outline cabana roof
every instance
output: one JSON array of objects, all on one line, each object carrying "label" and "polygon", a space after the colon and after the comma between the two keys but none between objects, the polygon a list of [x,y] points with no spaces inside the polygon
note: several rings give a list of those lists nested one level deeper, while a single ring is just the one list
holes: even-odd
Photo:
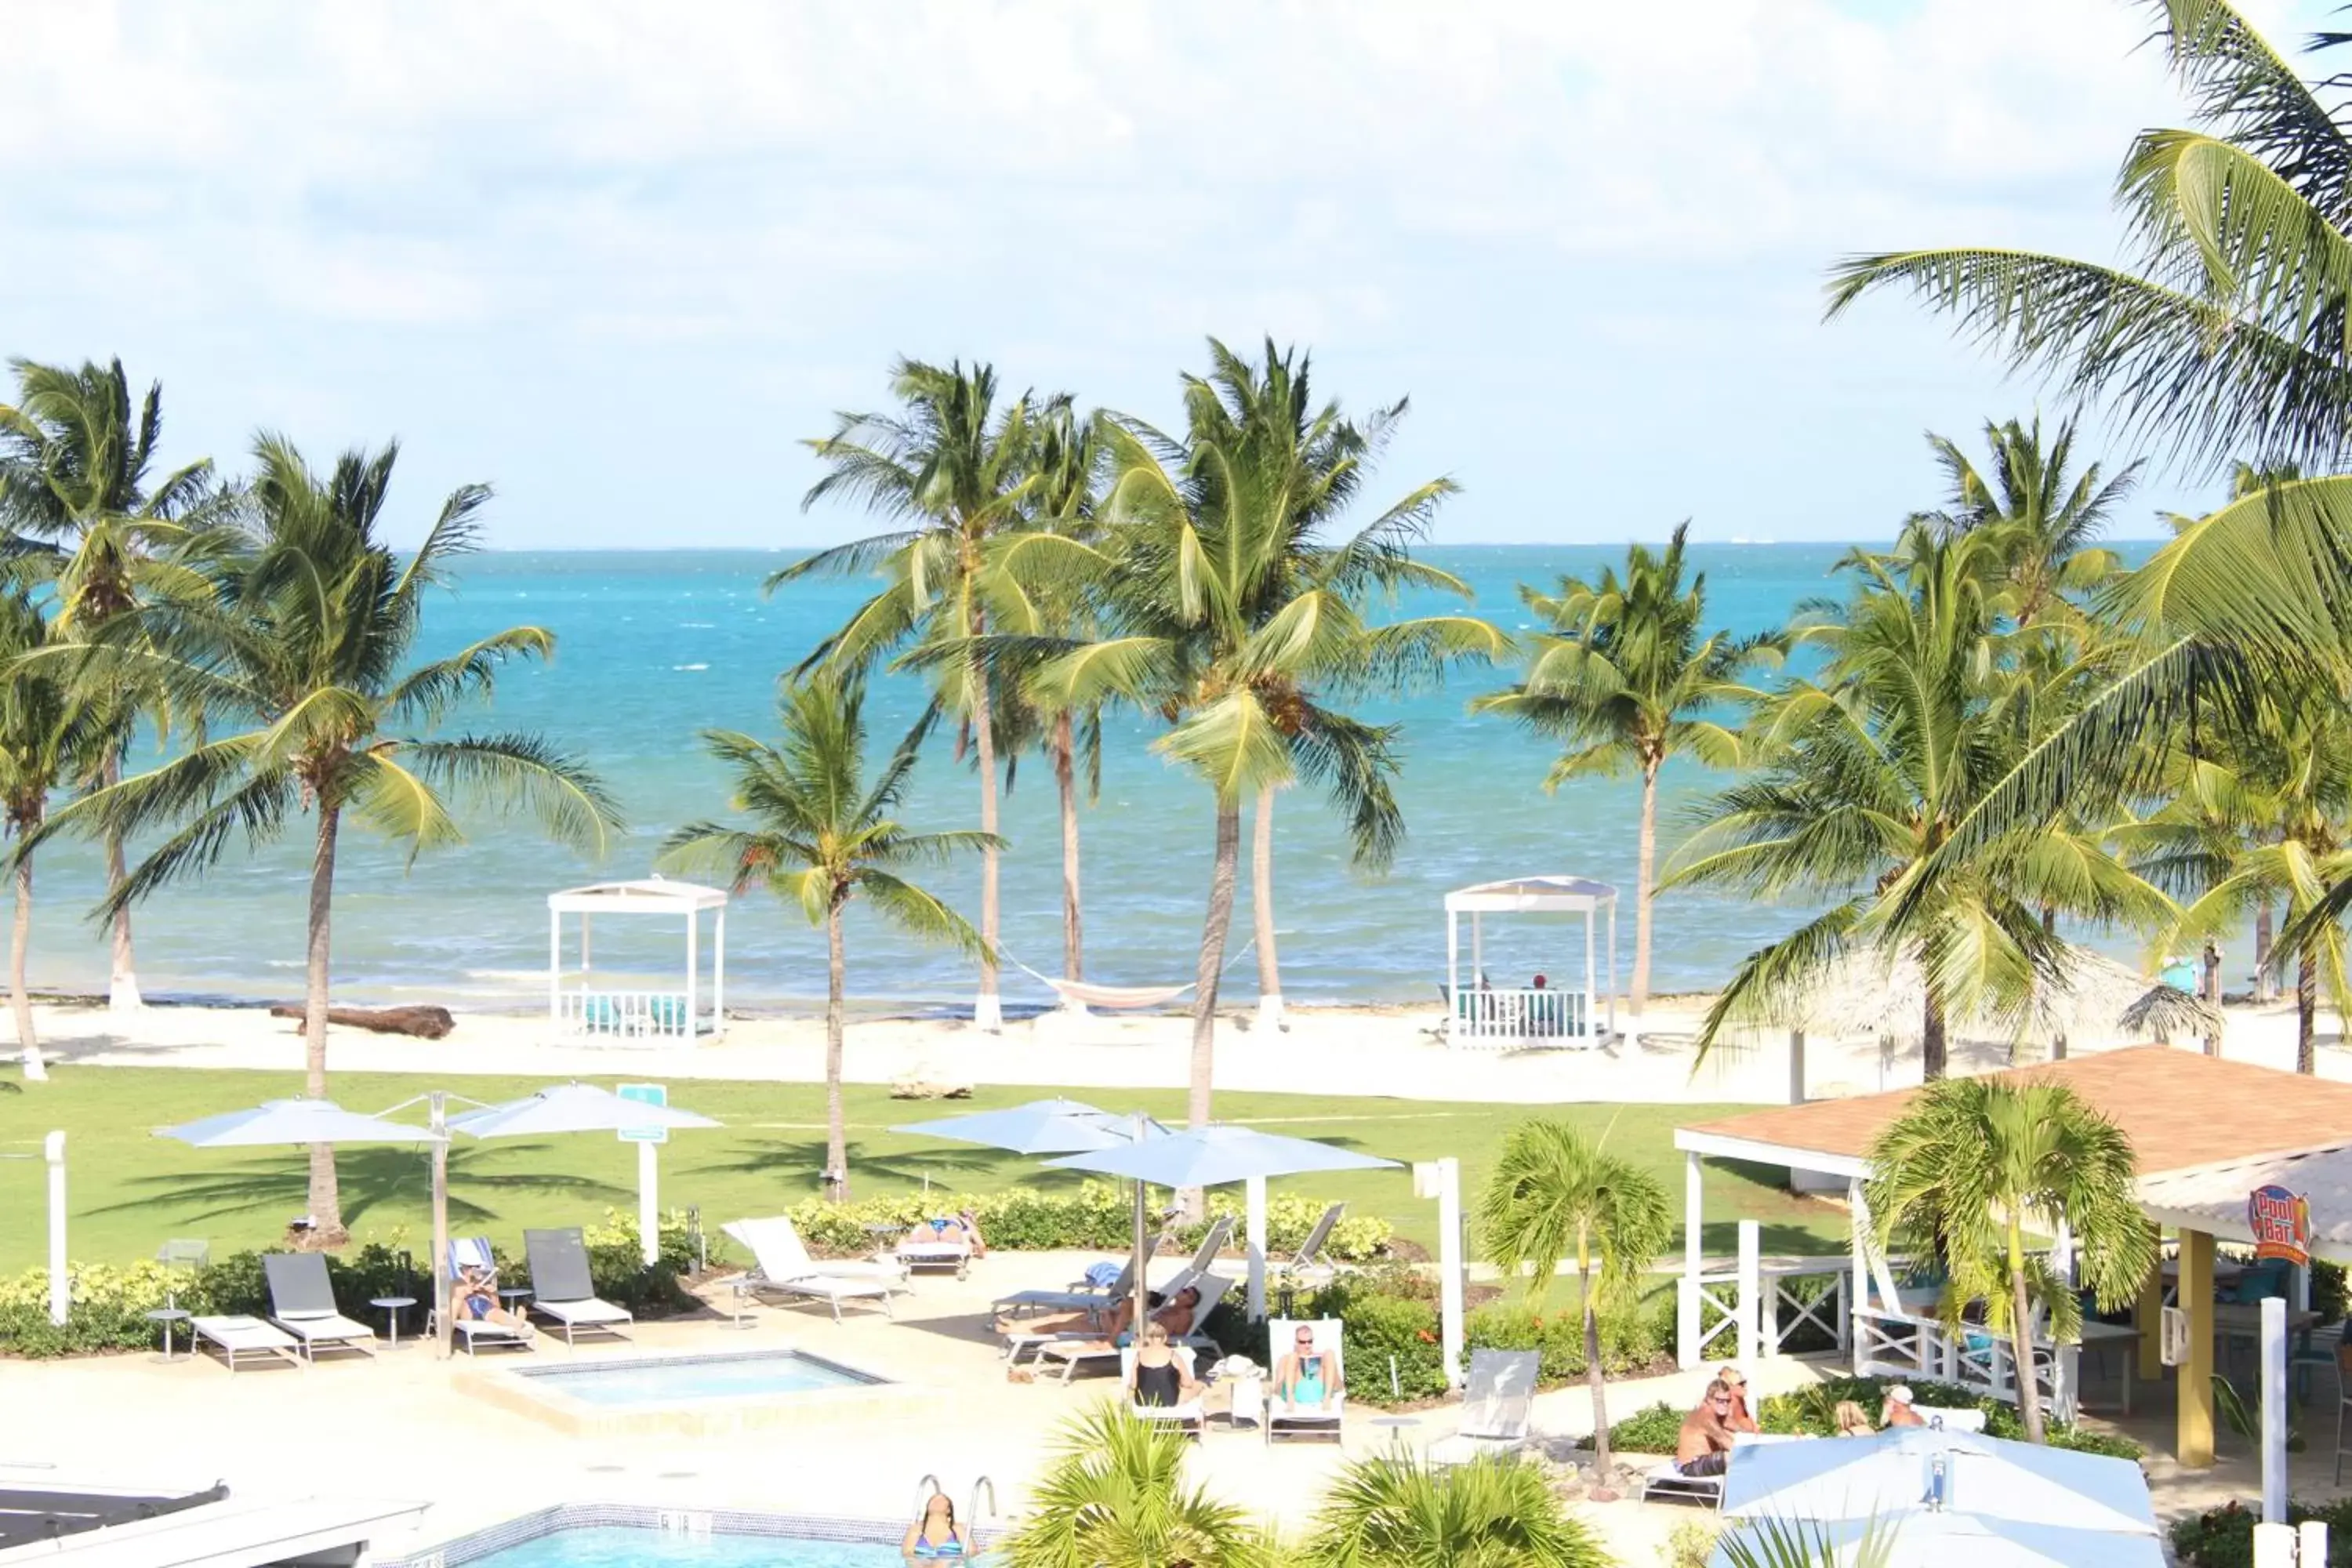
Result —
[{"label": "cabana roof", "polygon": [[[2158,1045],[2109,1050],[2012,1069],[1990,1076],[2025,1081],[2047,1079],[2064,1083],[2118,1125],[2132,1142],[2141,1179],[2249,1158],[2352,1144],[2352,1086]],[[1688,1152],[1746,1160],[1849,1177],[1865,1176],[1869,1146],[1920,1091],[1908,1089],[1763,1110],[1677,1129],[1675,1145]],[[2254,1182],[2238,1191],[2242,1206]],[[2347,1184],[2352,1186],[2352,1160],[2347,1160]]]},{"label": "cabana roof", "polygon": [[2247,1223],[2248,1198],[2256,1188],[2274,1184],[2308,1198],[2312,1218],[2310,1250],[2314,1255],[2340,1262],[2352,1261],[2352,1128],[2340,1134],[2338,1146],[2236,1159],[2146,1177],[2138,1184],[2140,1206],[2157,1222],[2202,1231],[2222,1240],[2250,1243],[2254,1239]]},{"label": "cabana roof", "polygon": [[646,879],[600,883],[550,893],[547,900],[549,909],[561,912],[678,913],[724,908],[729,897],[724,889],[654,876]]},{"label": "cabana roof", "polygon": [[1524,877],[1476,885],[1447,893],[1444,906],[1450,912],[1589,912],[1615,901],[1619,892],[1613,886],[1585,879],[1562,875]]},{"label": "cabana roof", "polygon": [[[1999,1040],[2068,1038],[2074,1041],[2159,1040],[2219,1033],[2219,1022],[2209,1005],[2095,952],[2075,947],[2065,953],[2061,972],[2051,983],[2038,987],[2022,1010],[2003,1016],[1989,1011],[1951,1017],[1948,1027],[1956,1037]],[[1804,984],[1801,993],[1761,999],[1742,1023],[1787,1026],[1825,1038],[1879,1037],[1915,1040],[1923,1033],[1926,991],[1923,971],[1915,958],[1892,962],[1875,951],[1850,952]]]}]

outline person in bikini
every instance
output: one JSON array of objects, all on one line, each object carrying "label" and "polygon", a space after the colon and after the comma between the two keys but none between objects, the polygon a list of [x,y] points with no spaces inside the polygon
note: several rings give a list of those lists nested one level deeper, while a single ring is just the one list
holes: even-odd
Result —
[{"label": "person in bikini", "polygon": [[1192,1402],[1202,1391],[1171,1342],[1168,1330],[1157,1321],[1145,1325],[1127,1386],[1130,1403],[1151,1408],[1175,1408]]},{"label": "person in bikini", "polygon": [[452,1321],[485,1321],[498,1325],[519,1334],[528,1335],[533,1332],[524,1318],[505,1309],[499,1300],[496,1271],[471,1266],[461,1268],[452,1288],[451,1310]]},{"label": "person in bikini", "polygon": [[911,1561],[965,1558],[971,1551],[968,1530],[957,1523],[951,1500],[945,1493],[935,1490],[926,1501],[921,1517],[910,1526],[902,1542],[902,1554]]}]

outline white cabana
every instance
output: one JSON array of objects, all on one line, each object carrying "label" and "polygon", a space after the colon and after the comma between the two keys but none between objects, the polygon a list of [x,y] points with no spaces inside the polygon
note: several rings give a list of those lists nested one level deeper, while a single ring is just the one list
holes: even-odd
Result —
[{"label": "white cabana", "polygon": [[[1490,1048],[1540,1047],[1577,1048],[1596,1046],[1615,1034],[1617,889],[1610,885],[1570,876],[1533,876],[1477,885],[1447,894],[1447,1038],[1451,1046]],[[1485,972],[1483,919],[1489,914],[1552,914],[1583,915],[1583,983],[1581,987],[1554,984],[1548,973],[1540,984],[1493,986]],[[1461,916],[1470,916],[1470,977],[1465,986],[1461,965]],[[1607,970],[1600,970],[1597,921],[1606,912]]]},{"label": "white cabana", "polygon": [[[549,1014],[551,1026],[569,1033],[688,1038],[723,1034],[724,931],[728,896],[723,889],[657,878],[591,885],[550,894]],[[683,989],[609,987],[597,984],[592,972],[593,920],[602,915],[656,916],[684,922]],[[566,914],[578,916],[577,968],[567,977],[564,964],[563,924]],[[704,912],[713,915],[707,984],[703,977],[701,930]]]}]

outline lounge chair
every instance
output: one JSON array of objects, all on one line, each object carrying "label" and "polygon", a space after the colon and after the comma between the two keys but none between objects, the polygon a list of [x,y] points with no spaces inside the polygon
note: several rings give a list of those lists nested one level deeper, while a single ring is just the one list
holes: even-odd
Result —
[{"label": "lounge chair", "polygon": [[585,1330],[621,1339],[628,1338],[622,1327],[634,1324],[631,1312],[595,1297],[583,1229],[573,1227],[558,1229],[527,1229],[523,1235],[533,1296],[528,1308],[560,1323],[568,1348],[573,1345],[576,1332]]},{"label": "lounge chair", "polygon": [[951,1271],[959,1280],[967,1278],[973,1255],[971,1237],[957,1224],[919,1223],[900,1239],[893,1254],[898,1264],[908,1272],[929,1269]]},{"label": "lounge chair", "polygon": [[314,1361],[320,1347],[353,1350],[373,1357],[377,1337],[370,1327],[341,1316],[336,1305],[325,1256],[317,1253],[266,1254],[262,1259],[271,1303],[270,1323],[294,1338],[305,1361]]},{"label": "lounge chair", "polygon": [[1640,1501],[1674,1501],[1695,1502],[1709,1508],[1720,1509],[1722,1501],[1724,1476],[1721,1472],[1709,1475],[1685,1474],[1675,1461],[1669,1459],[1650,1472],[1644,1479],[1640,1495]]},{"label": "lounge chair", "polygon": [[1292,1258],[1279,1267],[1279,1272],[1298,1283],[1315,1286],[1328,1283],[1338,1270],[1323,1255],[1333,1229],[1344,1215],[1346,1205],[1342,1202],[1330,1205],[1318,1218]]},{"label": "lounge chair", "polygon": [[196,1343],[209,1342],[217,1348],[232,1374],[245,1362],[281,1360],[299,1367],[308,1365],[296,1338],[261,1320],[243,1315],[197,1316],[189,1320]]},{"label": "lounge chair", "polygon": [[1153,1288],[1154,1294],[1171,1296],[1190,1285],[1197,1284],[1213,1276],[1213,1270],[1224,1248],[1231,1241],[1234,1221],[1229,1216],[1220,1216],[1212,1222],[1189,1260],[1168,1279]]},{"label": "lounge chair", "polygon": [[861,1300],[878,1301],[887,1316],[895,1317],[890,1295],[905,1289],[904,1274],[873,1262],[818,1260],[810,1256],[788,1215],[729,1222],[722,1231],[752,1251],[755,1266],[742,1278],[741,1289],[755,1296],[825,1301],[840,1322],[843,1300]]},{"label": "lounge chair", "polygon": [[[1129,1397],[1129,1409],[1135,1416],[1155,1424],[1171,1426],[1197,1441],[1206,1437],[1206,1418],[1203,1401],[1198,1396],[1177,1406],[1145,1405]],[[1120,1349],[1121,1387],[1131,1389],[1138,1349],[1131,1345]],[[1190,1346],[1180,1345],[1172,1348],[1176,1361],[1187,1380],[1193,1376],[1195,1354]]]},{"label": "lounge chair", "polygon": [[[453,1339],[470,1356],[478,1354],[483,1347],[536,1350],[536,1335],[523,1321],[502,1322],[460,1315],[451,1324]],[[470,1270],[488,1275],[493,1290],[496,1287],[496,1259],[487,1237],[453,1238],[449,1244],[449,1277],[454,1281]],[[448,1309],[447,1300],[436,1301],[428,1313],[426,1331],[428,1337],[437,1333],[441,1314]]]},{"label": "lounge chair", "polygon": [[[1262,1430],[1268,1445],[1280,1437],[1327,1437],[1344,1445],[1345,1373],[1341,1322],[1335,1319],[1306,1321],[1269,1320],[1270,1355],[1278,1373],[1283,1358],[1294,1352],[1296,1331],[1302,1327],[1313,1329],[1316,1351],[1330,1359],[1339,1387],[1316,1405],[1295,1405],[1276,1394],[1269,1376]],[[1335,1380],[1327,1374],[1327,1386]]]},{"label": "lounge chair", "polygon": [[[992,1315],[998,1318],[1027,1315],[1046,1311],[1086,1311],[1096,1315],[1131,1295],[1136,1260],[1130,1253],[1114,1281],[1107,1287],[1094,1287],[1082,1279],[1064,1290],[1027,1289],[999,1299],[992,1304]],[[1164,1238],[1157,1234],[1147,1240],[1143,1260],[1147,1267]]]},{"label": "lounge chair", "polygon": [[[1117,1367],[1120,1349],[1097,1333],[1061,1333],[1036,1343],[1034,1359],[1040,1363],[1054,1362],[1061,1365],[1060,1381],[1069,1384],[1081,1367]],[[1201,1297],[1193,1320],[1193,1331],[1172,1339],[1171,1342],[1198,1350],[1219,1351],[1219,1347],[1200,1330],[1224,1294],[1233,1288],[1234,1280],[1214,1275],[1186,1281],[1201,1289]]]},{"label": "lounge chair", "polygon": [[1465,1385],[1462,1418],[1455,1433],[1429,1445],[1426,1457],[1433,1466],[1465,1463],[1483,1455],[1517,1452],[1527,1445],[1540,1361],[1539,1352],[1482,1349],[1472,1352]]}]

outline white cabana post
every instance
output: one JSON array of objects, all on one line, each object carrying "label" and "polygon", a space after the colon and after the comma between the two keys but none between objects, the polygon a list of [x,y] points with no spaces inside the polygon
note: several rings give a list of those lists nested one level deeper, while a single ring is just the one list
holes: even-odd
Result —
[{"label": "white cabana post", "polygon": [[[1536,876],[1476,885],[1447,894],[1447,1038],[1450,1046],[1482,1048],[1551,1047],[1583,1048],[1601,1044],[1615,1036],[1616,917],[1617,889],[1610,885],[1570,876]],[[1487,983],[1484,963],[1483,916],[1489,912],[1582,914],[1583,978],[1581,988],[1559,984],[1496,986]],[[1461,969],[1460,918],[1470,917],[1472,966],[1466,985]],[[1606,916],[1606,971],[1603,976],[1600,921]]]},{"label": "white cabana post", "polygon": [[[692,1038],[722,1035],[726,894],[723,889],[655,877],[643,879],[591,885],[550,894],[549,1016],[551,1027],[568,1033]],[[604,914],[667,917],[684,922],[685,951],[682,990],[599,986],[592,972],[593,919]],[[576,914],[579,922],[578,969],[567,978],[563,963],[563,920]],[[712,915],[707,986],[703,978],[701,927],[705,912]]]}]

